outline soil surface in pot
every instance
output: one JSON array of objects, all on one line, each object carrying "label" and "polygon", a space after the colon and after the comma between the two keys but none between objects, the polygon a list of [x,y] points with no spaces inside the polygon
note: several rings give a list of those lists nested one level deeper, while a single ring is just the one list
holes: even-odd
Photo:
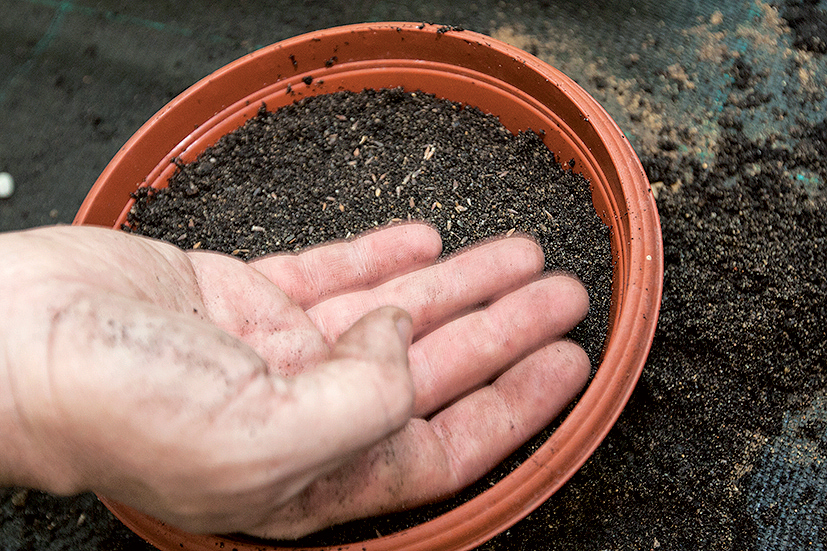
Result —
[{"label": "soil surface in pot", "polygon": [[[445,255],[487,237],[518,232],[531,234],[545,250],[547,270],[572,272],[586,284],[591,302],[589,316],[569,335],[586,349],[595,370],[605,341],[611,296],[612,258],[609,230],[593,210],[589,181],[573,170],[574,161],[561,165],[535,132],[528,131],[513,136],[494,116],[419,92],[409,93],[396,89],[344,92],[302,99],[273,113],[263,108],[242,127],[221,139],[189,164],[180,162],[166,189],[142,188],[138,190],[125,230],[168,241],[181,247],[216,250],[247,259],[278,251],[292,251],[334,239],[341,239],[396,220],[425,220],[441,232]],[[314,542],[326,544],[370,538],[403,529],[444,512],[488,487],[518,466],[548,437],[553,425],[517,451],[488,476],[450,501],[410,512],[359,522],[314,537]]]}]

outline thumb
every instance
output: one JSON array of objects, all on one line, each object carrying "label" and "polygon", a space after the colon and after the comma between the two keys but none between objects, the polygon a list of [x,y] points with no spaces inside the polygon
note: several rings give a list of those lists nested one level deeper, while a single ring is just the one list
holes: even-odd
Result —
[{"label": "thumb", "polygon": [[293,380],[311,396],[323,400],[316,405],[325,410],[323,423],[316,427],[317,439],[342,455],[366,448],[402,427],[413,413],[414,385],[408,366],[408,349],[412,340],[412,320],[406,312],[394,307],[382,307],[362,317],[334,343],[329,360],[312,370],[297,377]]},{"label": "thumb", "polygon": [[[209,451],[192,455],[206,458],[208,464],[192,499],[198,504],[186,506],[202,515],[193,517],[159,515],[157,511],[146,511],[190,531],[231,531],[244,530],[261,522],[277,506],[295,496],[310,484],[405,425],[413,412],[414,386],[408,367],[408,351],[412,338],[412,324],[408,313],[396,308],[386,307],[367,314],[339,337],[327,361],[292,378],[263,378],[246,384],[242,398],[224,410],[221,417],[234,420],[231,424],[212,431],[212,439],[202,436],[199,440]],[[221,495],[216,488],[227,490],[216,507],[204,513],[198,507],[209,507],[212,503],[202,498],[206,479],[208,493]],[[258,430],[238,430],[252,426]]]},{"label": "thumb", "polygon": [[377,364],[404,366],[407,371],[408,359],[408,348],[411,344],[413,331],[411,316],[402,309],[390,306],[384,306],[365,315],[340,336],[334,345],[331,355],[332,360],[343,360],[347,359],[376,362]]},{"label": "thumb", "polygon": [[353,398],[362,395],[361,400],[371,400],[372,415],[378,415],[387,425],[380,438],[404,425],[409,419],[413,410],[414,387],[408,364],[408,352],[413,336],[412,321],[410,315],[402,309],[386,306],[369,313],[360,319],[337,340],[332,349],[330,362],[335,365],[340,378],[355,378],[358,391],[353,391]]}]

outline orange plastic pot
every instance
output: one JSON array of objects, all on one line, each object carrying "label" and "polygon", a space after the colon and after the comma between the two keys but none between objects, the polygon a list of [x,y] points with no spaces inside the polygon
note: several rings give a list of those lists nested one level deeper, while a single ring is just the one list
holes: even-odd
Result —
[{"label": "orange plastic pot", "polygon": [[[481,34],[412,23],[378,23],[353,25],[310,33],[274,44],[246,56],[208,76],[181,94],[151,119],[120,150],[98,179],[78,212],[75,223],[119,227],[132,203],[129,194],[142,184],[163,187],[174,169],[171,159],[193,160],[199,153],[255,115],[263,101],[272,110],[302,97],[338,91],[401,86],[410,91],[420,90],[495,114],[511,132],[531,129],[544,132],[544,142],[562,161],[575,160],[575,168],[592,182],[594,209],[612,229],[612,248],[615,260],[608,338],[601,363],[584,394],[560,426],[530,458],[490,489],[436,518],[404,531],[348,545],[336,545],[336,549],[429,551],[471,549],[519,521],[559,489],[587,460],[614,424],[639,378],[651,345],[660,306],[663,275],[662,241],[656,206],[641,164],[627,139],[600,105],[568,77],[527,53]],[[189,535],[121,505],[104,499],[109,509],[136,533],[163,550],[266,549],[270,548],[226,537]]]}]

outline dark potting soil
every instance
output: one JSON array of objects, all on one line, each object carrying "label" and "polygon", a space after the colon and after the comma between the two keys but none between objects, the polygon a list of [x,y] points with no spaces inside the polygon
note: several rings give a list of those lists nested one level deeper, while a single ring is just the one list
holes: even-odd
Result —
[{"label": "dark potting soil", "polygon": [[[605,340],[611,296],[612,257],[609,230],[593,210],[589,183],[567,163],[562,166],[534,131],[512,135],[494,116],[422,93],[408,93],[395,89],[355,93],[345,92],[306,98],[272,113],[263,108],[241,128],[227,135],[189,164],[179,164],[166,189],[140,188],[124,229],[181,246],[219,251],[247,259],[278,251],[293,251],[328,240],[345,238],[392,221],[423,220],[433,225],[442,235],[445,255],[491,236],[521,232],[534,236],[545,251],[547,269],[574,273],[588,288],[591,303],[588,318],[569,335],[585,348],[596,370]],[[487,477],[449,501],[405,513],[350,524],[344,537],[339,528],[313,537],[314,544],[370,538],[402,529],[437,515],[472,497],[513,470],[549,436],[552,425],[514,454]]]}]

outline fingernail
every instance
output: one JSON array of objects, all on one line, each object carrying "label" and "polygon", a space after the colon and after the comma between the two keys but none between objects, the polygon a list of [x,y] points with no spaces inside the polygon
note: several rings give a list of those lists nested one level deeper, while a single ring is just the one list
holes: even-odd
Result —
[{"label": "fingernail", "polygon": [[407,313],[404,313],[396,319],[396,326],[400,339],[408,345],[410,345],[412,341],[412,321],[410,317]]}]

